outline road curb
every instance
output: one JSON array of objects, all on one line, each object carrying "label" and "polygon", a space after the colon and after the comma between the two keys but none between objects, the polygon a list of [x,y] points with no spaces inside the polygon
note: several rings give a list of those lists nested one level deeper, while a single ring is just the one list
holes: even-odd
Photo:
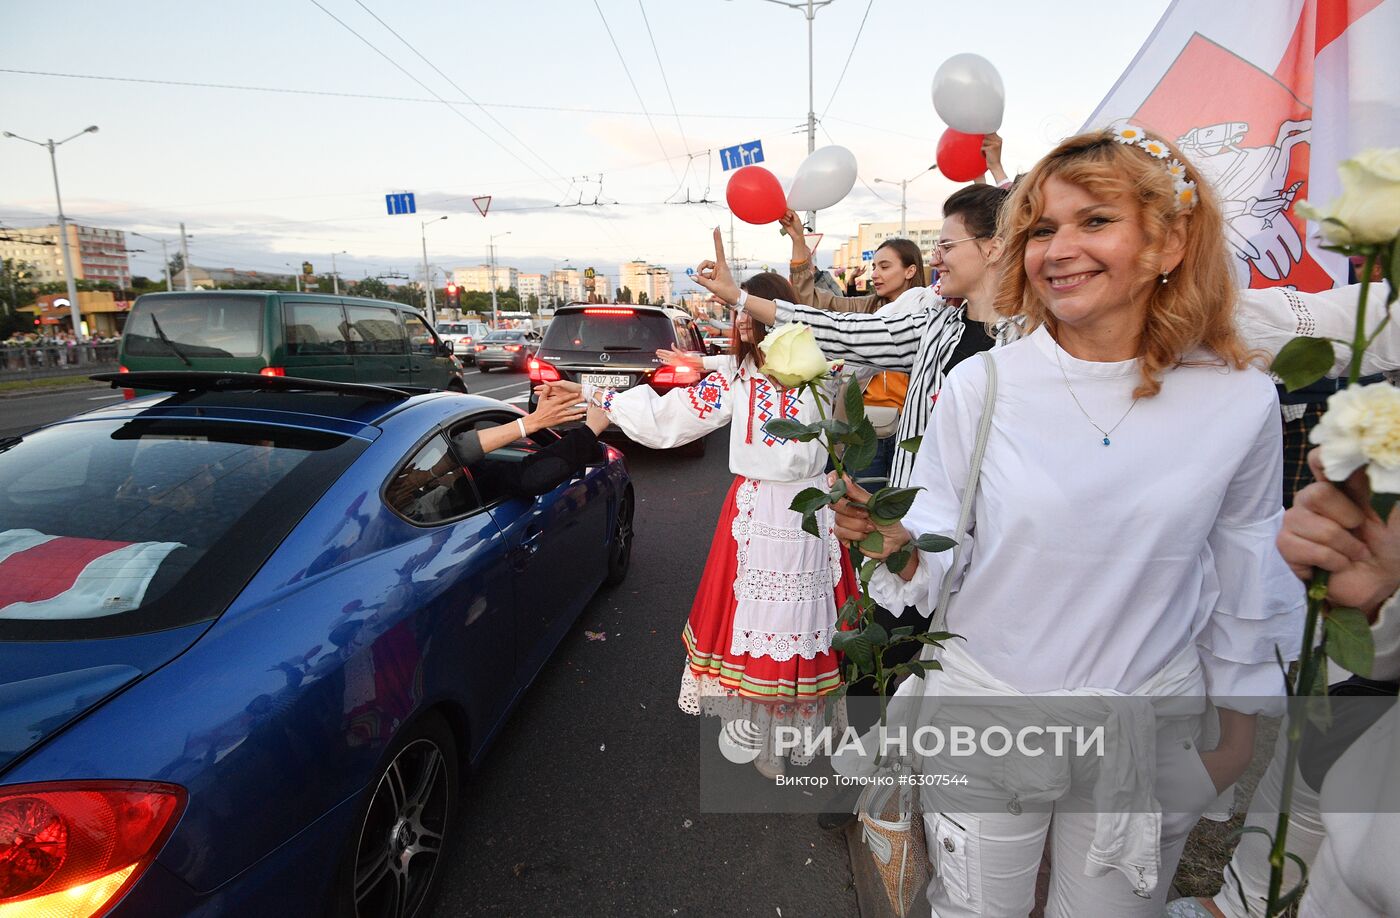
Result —
[{"label": "road curb", "polygon": [[0,392],[0,400],[19,399],[40,396],[48,394],[95,389],[108,389],[110,384],[95,382],[88,383],[67,385],[63,386],[40,387],[10,392]]}]

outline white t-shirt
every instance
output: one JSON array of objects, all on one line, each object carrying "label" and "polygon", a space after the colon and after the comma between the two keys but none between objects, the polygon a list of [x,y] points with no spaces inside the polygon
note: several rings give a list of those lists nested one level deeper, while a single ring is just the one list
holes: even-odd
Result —
[{"label": "white t-shirt", "polygon": [[[1281,519],[1282,451],[1277,395],[1269,376],[1255,369],[1233,370],[1202,354],[1209,365],[1185,366],[1166,372],[1160,393],[1129,408],[1140,380],[1138,360],[1099,364],[1070,357],[1044,329],[984,356],[998,362],[998,395],[974,510],[973,537],[965,536],[965,575],[951,605],[946,627],[966,639],[965,650],[993,675],[1026,693],[1091,687],[1132,693],[1192,641],[1199,648],[1209,694],[1222,706],[1248,713],[1281,710],[1282,677],[1275,661],[1275,646],[1285,659],[1294,659],[1304,608],[1303,588],[1274,548]],[[923,488],[904,522],[912,533],[954,532],[986,391],[984,359],[971,359],[956,367],[946,380],[915,463],[912,485]],[[923,554],[916,580],[905,586],[882,574],[877,596],[887,607],[913,600],[930,612],[951,553]],[[1088,418],[1112,432],[1108,446]]]}]

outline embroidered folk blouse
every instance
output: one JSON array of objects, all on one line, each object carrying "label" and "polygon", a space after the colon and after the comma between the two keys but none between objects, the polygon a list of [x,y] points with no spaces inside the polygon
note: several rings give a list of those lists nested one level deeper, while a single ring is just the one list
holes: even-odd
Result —
[{"label": "embroidered folk blouse", "polygon": [[[714,369],[697,384],[660,395],[644,384],[624,391],[602,390],[603,406],[612,421],[630,438],[647,447],[662,449],[683,445],[730,424],[730,469],[734,474],[765,481],[799,481],[822,475],[828,455],[817,441],[803,443],[769,435],[762,428],[771,419],[791,418],[808,424],[821,418],[815,404],[798,390],[781,387],[756,370],[748,360],[740,367],[731,356],[706,358],[706,369]],[[830,398],[836,383],[826,383],[824,397]],[[592,391],[585,387],[584,398],[591,398]]]}]

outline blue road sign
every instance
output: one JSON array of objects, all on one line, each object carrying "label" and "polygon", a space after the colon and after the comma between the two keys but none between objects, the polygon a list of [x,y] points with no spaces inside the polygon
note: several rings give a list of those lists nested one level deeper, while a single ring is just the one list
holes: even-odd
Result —
[{"label": "blue road sign", "polygon": [[695,269],[692,267],[688,267],[684,270],[687,276],[693,276],[695,273]]},{"label": "blue road sign", "polygon": [[866,250],[862,252],[862,261],[873,261],[874,254],[874,250]]},{"label": "blue road sign", "polygon": [[414,193],[385,194],[387,214],[391,215],[412,214],[416,213],[416,205]]},{"label": "blue road sign", "polygon": [[726,171],[744,166],[763,162],[764,158],[761,141],[756,140],[721,149],[720,154],[722,171]]}]

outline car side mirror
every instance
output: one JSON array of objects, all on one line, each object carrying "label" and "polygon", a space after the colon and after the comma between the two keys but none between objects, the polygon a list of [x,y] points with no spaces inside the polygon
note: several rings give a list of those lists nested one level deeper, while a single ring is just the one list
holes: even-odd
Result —
[{"label": "car side mirror", "polygon": [[441,356],[451,356],[455,350],[455,343],[451,340],[442,341],[442,345]]}]

